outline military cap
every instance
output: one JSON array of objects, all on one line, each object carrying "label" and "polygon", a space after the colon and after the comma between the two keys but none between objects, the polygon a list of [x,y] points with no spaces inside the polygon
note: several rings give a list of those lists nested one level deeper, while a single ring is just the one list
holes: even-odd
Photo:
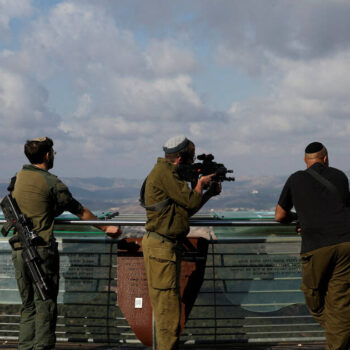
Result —
[{"label": "military cap", "polygon": [[163,149],[166,154],[176,153],[177,152],[184,148],[188,145],[189,141],[184,135],[178,135],[180,136],[175,136],[170,138],[163,146]]}]

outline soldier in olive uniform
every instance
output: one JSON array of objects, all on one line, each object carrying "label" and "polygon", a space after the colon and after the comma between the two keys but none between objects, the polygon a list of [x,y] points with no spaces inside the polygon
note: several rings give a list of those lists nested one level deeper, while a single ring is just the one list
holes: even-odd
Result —
[{"label": "soldier in olive uniform", "polygon": [[[195,213],[207,202],[209,198],[220,193],[221,189],[221,184],[210,182],[214,174],[201,177],[194,189],[190,189],[186,181],[181,179],[177,171],[180,164],[192,164],[194,160],[195,148],[194,144],[184,136],[177,136],[168,140],[164,146],[165,158],[159,158],[153,169],[147,177],[145,189],[145,202],[147,213],[146,231],[142,243],[150,296],[156,327],[157,349],[162,350],[176,349],[178,344],[180,323],[181,305],[179,285],[181,256],[182,252],[181,242],[189,232],[189,218]],[[204,188],[209,189],[203,193]]]},{"label": "soldier in olive uniform", "polygon": [[[36,248],[42,260],[41,268],[45,276],[49,289],[49,297],[46,301],[42,301],[33,285],[32,281],[28,274],[22,256],[21,244],[17,242],[12,255],[19,292],[22,300],[19,338],[19,350],[40,350],[53,349],[56,341],[55,333],[57,314],[57,298],[59,286],[59,257],[56,243],[53,234],[54,218],[65,210],[69,211],[84,220],[96,220],[97,218],[93,213],[74,199],[66,185],[48,171],[53,167],[54,159],[53,141],[46,136],[25,142],[24,152],[31,164],[23,166],[23,169],[18,172],[12,182],[12,195],[15,199],[21,211],[32,220],[34,228],[41,240]],[[112,237],[118,237],[121,233],[120,228],[113,226],[99,226],[104,232]]]}]

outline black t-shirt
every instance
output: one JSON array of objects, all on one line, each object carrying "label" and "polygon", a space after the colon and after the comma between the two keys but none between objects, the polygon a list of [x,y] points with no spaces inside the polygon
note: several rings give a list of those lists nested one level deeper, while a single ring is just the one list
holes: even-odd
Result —
[{"label": "black t-shirt", "polygon": [[344,242],[350,242],[350,201],[349,184],[348,179],[344,173],[336,168],[328,167],[321,163],[314,163],[311,168],[335,185],[339,193],[333,193],[306,171],[299,171],[291,175],[288,179],[283,189],[278,203],[284,210],[289,211],[294,206],[297,213],[301,225],[302,239],[301,254],[316,249]]}]

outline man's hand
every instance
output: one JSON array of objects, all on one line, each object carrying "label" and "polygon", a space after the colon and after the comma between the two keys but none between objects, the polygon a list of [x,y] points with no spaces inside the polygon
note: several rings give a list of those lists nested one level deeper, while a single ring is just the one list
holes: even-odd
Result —
[{"label": "man's hand", "polygon": [[117,226],[101,226],[100,228],[110,237],[116,239],[114,238],[118,238],[122,233],[122,230]]},{"label": "man's hand", "polygon": [[219,195],[221,193],[222,189],[222,187],[221,182],[218,182],[212,181],[209,186],[209,189],[207,191],[208,195],[213,196]]},{"label": "man's hand", "polygon": [[297,214],[294,212],[284,210],[279,204],[276,206],[275,215],[275,220],[282,223],[289,223],[298,219]]},{"label": "man's hand", "polygon": [[[117,238],[122,234],[122,230],[118,226],[106,225],[96,225],[94,226],[102,230],[109,236],[112,238]],[[98,216],[97,218],[88,208],[84,207],[83,206],[83,210],[80,214],[75,214],[82,220],[98,220]]]},{"label": "man's hand", "polygon": [[195,188],[195,189],[198,193],[202,194],[203,189],[205,189],[209,187],[211,181],[213,176],[215,176],[215,173],[212,174],[200,177]]},{"label": "man's hand", "polygon": [[[212,181],[212,177],[216,175],[215,173],[209,175],[203,176],[199,179],[196,186],[194,190],[199,193],[202,197],[201,202],[201,207],[213,196],[218,195],[221,191],[221,182],[216,182]],[[208,188],[208,189],[202,196],[203,189],[205,189]],[[193,215],[194,213],[190,214]]]}]

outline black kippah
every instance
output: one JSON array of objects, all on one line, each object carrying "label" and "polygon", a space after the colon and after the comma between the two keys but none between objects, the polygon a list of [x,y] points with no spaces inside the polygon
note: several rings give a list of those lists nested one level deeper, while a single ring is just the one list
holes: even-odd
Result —
[{"label": "black kippah", "polygon": [[321,151],[324,147],[322,143],[318,142],[312,142],[306,147],[305,152],[305,153],[310,154],[315,153]]}]

